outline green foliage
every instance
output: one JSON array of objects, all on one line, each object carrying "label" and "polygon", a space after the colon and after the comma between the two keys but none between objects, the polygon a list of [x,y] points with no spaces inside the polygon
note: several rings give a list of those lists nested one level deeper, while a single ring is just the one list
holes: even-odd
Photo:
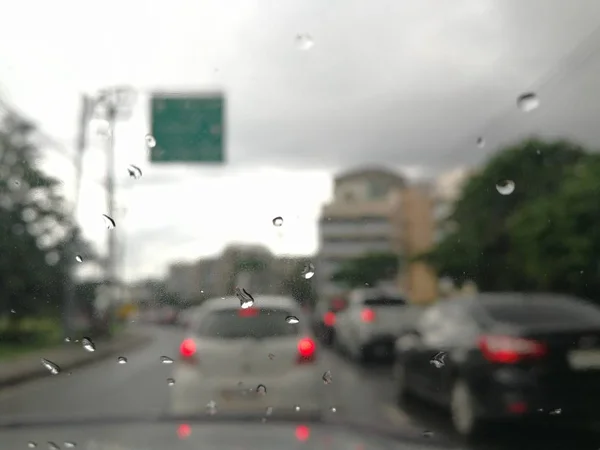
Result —
[{"label": "green foliage", "polygon": [[[2,292],[0,299],[0,314],[8,314],[9,319],[16,320],[28,315],[57,315],[61,312],[64,284],[70,269],[76,263],[74,258],[77,253],[85,254],[88,261],[94,258],[93,252],[87,243],[83,241],[77,228],[71,221],[65,209],[65,202],[58,192],[59,181],[44,174],[34,166],[37,151],[33,143],[36,131],[33,125],[14,115],[9,113],[0,119],[0,285]],[[15,310],[17,314],[9,314],[10,310]]]},{"label": "green foliage", "polygon": [[332,276],[332,280],[337,283],[349,288],[364,287],[365,285],[374,286],[380,281],[393,279],[398,272],[399,266],[399,256],[392,253],[370,253],[345,262],[341,266]]},{"label": "green foliage", "polygon": [[[482,169],[467,181],[447,221],[450,231],[427,257],[441,276],[449,276],[460,284],[467,280],[473,280],[481,290],[533,290],[553,286],[544,281],[540,273],[546,273],[547,264],[540,255],[559,257],[565,246],[556,242],[549,244],[545,235],[548,231],[542,222],[547,219],[551,208],[556,215],[564,205],[552,204],[565,195],[565,180],[586,164],[588,156],[583,148],[566,141],[547,142],[537,139],[530,139],[498,152]],[[516,187],[511,195],[500,195],[495,186],[500,180],[513,180]],[[557,239],[564,231],[553,230]],[[585,232],[582,237],[588,239],[592,233]],[[563,239],[576,239],[563,235]]]}]

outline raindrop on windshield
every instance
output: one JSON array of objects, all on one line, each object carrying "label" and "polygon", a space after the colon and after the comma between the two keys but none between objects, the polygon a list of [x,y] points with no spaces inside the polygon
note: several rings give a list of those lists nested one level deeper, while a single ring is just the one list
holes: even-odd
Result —
[{"label": "raindrop on windshield", "polygon": [[478,137],[476,141],[477,147],[480,148],[484,148],[485,146],[485,141],[483,137]]},{"label": "raindrop on windshield", "polygon": [[235,293],[238,298],[240,301],[240,305],[242,309],[246,309],[252,307],[254,304],[254,299],[251,294],[246,291],[246,290],[242,288],[236,287],[235,289]]},{"label": "raindrop on windshield", "polygon": [[56,375],[61,371],[60,367],[56,364],[46,359],[42,358],[41,360],[41,364],[48,370],[49,370],[51,374]]},{"label": "raindrop on windshield", "polygon": [[313,38],[308,34],[304,33],[302,34],[298,34],[296,37],[296,45],[299,50],[303,50],[303,51],[311,49],[314,45],[314,41]]},{"label": "raindrop on windshield", "polygon": [[119,356],[117,359],[118,364],[126,364],[127,362],[127,358],[123,356]]},{"label": "raindrop on windshield", "polygon": [[311,263],[307,263],[304,268],[302,272],[303,277],[306,279],[310,279],[314,276],[315,272],[315,269],[313,264]]},{"label": "raindrop on windshield", "polygon": [[267,407],[265,412],[266,416],[270,416],[271,415],[273,411],[273,407],[269,406]]},{"label": "raindrop on windshield", "polygon": [[270,360],[273,360],[275,357],[276,356],[272,353],[269,353],[268,356]]},{"label": "raindrop on windshield", "polygon": [[94,352],[96,348],[95,349],[95,345],[91,339],[87,337],[83,337],[81,341],[83,347],[86,351],[90,352]]},{"label": "raindrop on windshield", "polygon": [[82,263],[83,261],[83,259],[81,255],[77,255],[76,254],[75,259],[78,263]]},{"label": "raindrop on windshield", "polygon": [[295,316],[287,316],[285,320],[288,324],[295,324],[299,323],[299,319]]},{"label": "raindrop on windshield", "polygon": [[146,143],[149,148],[154,148],[156,145],[156,141],[154,137],[150,134],[147,134],[145,137]]},{"label": "raindrop on windshield", "polygon": [[76,447],[76,443],[71,441],[65,441],[64,443],[64,447],[67,448],[74,448]]},{"label": "raindrop on windshield", "polygon": [[283,218],[280,216],[276,216],[272,221],[273,225],[277,227],[281,227],[283,224]]},{"label": "raindrop on windshield", "polygon": [[175,379],[171,378],[167,378],[167,382],[168,386],[174,386],[175,384]]},{"label": "raindrop on windshield", "polygon": [[256,389],[256,393],[259,395],[265,395],[267,392],[266,386],[259,384]]},{"label": "raindrop on windshield", "polygon": [[67,337],[64,338],[64,340],[66,343],[70,343],[71,342],[71,338],[67,336]]},{"label": "raindrop on windshield", "polygon": [[295,405],[294,408],[294,409],[296,412],[300,411],[300,407],[299,405]]},{"label": "raindrop on windshield", "polygon": [[337,408],[336,407],[332,407],[331,406],[330,411],[334,413],[337,412]]},{"label": "raindrop on windshield", "polygon": [[444,359],[447,353],[443,352],[439,352],[430,360],[430,364],[434,365],[437,369],[444,367],[445,364]]},{"label": "raindrop on windshield", "polygon": [[28,447],[29,448],[35,448],[37,447],[37,443],[32,441],[30,441],[30,443],[29,441],[27,445]]},{"label": "raindrop on windshield", "polygon": [[433,436],[433,432],[429,430],[424,430],[422,433],[423,437],[429,438]]},{"label": "raindrop on windshield", "polygon": [[108,230],[109,229],[114,229],[116,225],[114,220],[110,217],[108,215],[102,214],[103,219]]},{"label": "raindrop on windshield", "polygon": [[562,409],[560,408],[556,408],[558,409],[555,409],[549,412],[549,415],[560,415],[562,413]]},{"label": "raindrop on windshield", "polygon": [[55,443],[50,441],[46,444],[48,445],[48,450],[60,450],[60,447]]},{"label": "raindrop on windshield", "polygon": [[212,401],[210,401],[206,406],[206,411],[209,415],[213,415],[217,413],[217,407],[216,402]]},{"label": "raindrop on windshield", "polygon": [[9,311],[13,314],[17,313],[16,312],[16,310],[12,309]]},{"label": "raindrop on windshield", "polygon": [[161,363],[166,364],[172,364],[174,362],[173,359],[170,358],[166,356],[162,356],[160,357]]},{"label": "raindrop on windshield", "polygon": [[127,169],[128,173],[131,178],[138,179],[142,176],[142,172],[140,168],[132,164],[130,165],[129,165]]},{"label": "raindrop on windshield", "polygon": [[328,370],[323,374],[322,378],[325,384],[330,384],[332,381],[332,375],[330,371]]},{"label": "raindrop on windshield", "polygon": [[530,112],[536,109],[540,106],[540,102],[539,98],[534,92],[528,92],[521,95],[517,98],[517,105],[520,110],[524,112]]},{"label": "raindrop on windshield", "polygon": [[499,181],[496,185],[496,190],[502,195],[509,195],[513,193],[515,189],[515,185],[514,181],[510,180],[501,180],[503,181]]}]

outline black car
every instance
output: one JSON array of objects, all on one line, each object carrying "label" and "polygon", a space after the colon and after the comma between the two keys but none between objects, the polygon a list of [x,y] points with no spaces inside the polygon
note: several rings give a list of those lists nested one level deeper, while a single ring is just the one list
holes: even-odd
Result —
[{"label": "black car", "polygon": [[336,319],[336,314],[343,310],[347,307],[347,303],[346,299],[339,297],[329,300],[325,300],[318,303],[313,314],[313,330],[316,337],[325,345],[330,345],[333,343],[334,335],[334,327]]},{"label": "black car", "polygon": [[599,400],[600,396],[600,308],[578,299],[550,294],[499,293],[495,294],[478,294],[472,297],[442,301],[426,310],[412,328],[406,331],[396,342],[394,371],[398,400],[402,402],[408,392],[450,408],[454,427],[463,435],[471,435],[480,430],[482,425],[490,421],[543,417],[548,420],[555,418],[571,418],[586,422],[600,418]]}]

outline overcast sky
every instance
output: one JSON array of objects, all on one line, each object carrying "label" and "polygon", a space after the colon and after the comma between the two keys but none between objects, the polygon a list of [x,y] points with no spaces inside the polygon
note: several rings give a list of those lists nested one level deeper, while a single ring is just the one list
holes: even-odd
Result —
[{"label": "overcast sky", "polygon": [[[139,92],[131,119],[120,123],[116,130],[119,215],[115,216],[126,263],[122,271],[130,278],[162,273],[170,260],[187,260],[218,253],[228,241],[261,242],[277,253],[307,254],[316,251],[316,222],[321,204],[331,196],[331,173],[363,164],[393,166],[412,176],[426,176],[479,163],[502,144],[531,133],[549,136],[567,135],[594,146],[599,145],[600,31],[587,41],[588,35],[600,25],[600,3],[596,0],[389,0],[280,0],[126,1],[36,0],[15,2],[3,10],[0,31],[0,94],[72,151],[80,94],[115,84],[133,85]],[[185,90],[223,89],[228,97],[228,163],[220,168],[194,165],[150,166],[144,136],[148,130],[147,94],[155,88]],[[102,248],[106,231],[100,216],[106,209],[101,182],[104,171],[103,139],[92,133],[84,167],[84,187],[78,216],[87,236]],[[44,168],[63,181],[66,194],[71,194],[74,169],[69,159],[48,148],[44,153]],[[525,115],[514,106],[517,95],[532,88],[539,89],[541,108]],[[305,32],[315,40],[311,50],[298,50],[294,37]],[[130,162],[142,168],[143,178],[129,180],[126,168]],[[280,230],[271,226],[271,218],[282,215],[286,222]],[[484,149],[476,148],[475,139],[482,134],[488,143]]]}]

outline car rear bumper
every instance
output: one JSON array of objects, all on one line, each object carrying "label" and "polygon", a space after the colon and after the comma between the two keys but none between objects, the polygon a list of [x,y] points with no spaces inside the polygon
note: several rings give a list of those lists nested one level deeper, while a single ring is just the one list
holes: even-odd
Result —
[{"label": "car rear bumper", "polygon": [[393,357],[394,353],[394,349],[396,338],[395,336],[386,334],[387,335],[379,335],[371,336],[362,343],[361,346],[363,352],[371,356],[385,358],[389,357]]}]

